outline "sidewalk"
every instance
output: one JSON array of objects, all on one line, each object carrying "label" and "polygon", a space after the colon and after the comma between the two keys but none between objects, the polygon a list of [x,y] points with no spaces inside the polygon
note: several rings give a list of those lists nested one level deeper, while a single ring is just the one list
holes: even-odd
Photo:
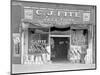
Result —
[{"label": "sidewalk", "polygon": [[86,69],[94,69],[95,68],[95,64],[72,64],[66,63],[68,64],[64,63],[55,63],[53,64],[38,64],[28,65],[24,65],[18,64],[20,65],[16,64],[13,64],[12,67],[12,73],[23,73],[36,72],[41,72],[50,71],[54,71],[67,70],[73,70]]}]

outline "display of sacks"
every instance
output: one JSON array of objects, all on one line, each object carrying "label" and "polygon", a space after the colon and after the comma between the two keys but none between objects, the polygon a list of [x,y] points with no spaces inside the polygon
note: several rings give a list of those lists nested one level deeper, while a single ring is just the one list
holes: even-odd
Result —
[{"label": "display of sacks", "polygon": [[71,48],[69,52],[69,60],[74,63],[78,63],[77,62],[79,63],[81,56],[81,46],[71,46]]},{"label": "display of sacks", "polygon": [[31,45],[28,51],[28,54],[36,54],[47,53],[46,46],[46,42],[42,40],[32,40],[31,43]]}]

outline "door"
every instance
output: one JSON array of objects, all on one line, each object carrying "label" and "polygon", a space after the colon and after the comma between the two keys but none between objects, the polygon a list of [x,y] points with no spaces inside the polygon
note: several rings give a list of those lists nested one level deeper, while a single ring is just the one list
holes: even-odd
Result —
[{"label": "door", "polygon": [[67,58],[68,55],[69,45],[70,47],[69,43],[70,45],[69,37],[52,37],[52,38],[54,41],[54,48],[51,48],[51,52],[53,56],[51,58],[52,61],[61,61],[68,60],[68,56]]}]

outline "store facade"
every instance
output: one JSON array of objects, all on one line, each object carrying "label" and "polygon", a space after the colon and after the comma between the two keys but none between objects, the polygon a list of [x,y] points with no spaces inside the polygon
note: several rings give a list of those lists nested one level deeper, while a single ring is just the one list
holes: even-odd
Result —
[{"label": "store facade", "polygon": [[[90,43],[88,42],[93,41],[92,35],[93,29],[93,25],[91,24],[89,24],[91,18],[90,17],[92,16],[92,12],[90,11],[78,10],[74,10],[68,9],[70,10],[62,9],[58,9],[42,8],[28,7],[24,7],[24,18],[21,25],[22,25],[22,29],[24,30],[22,33],[22,37],[23,43],[21,44],[25,43],[25,45],[22,45],[22,63],[28,62],[33,64],[36,59],[34,57],[34,56],[39,58],[37,59],[43,62],[49,61],[49,62],[53,60],[51,59],[57,60],[57,57],[59,61],[66,58],[66,60],[75,62],[85,63],[85,56],[87,53],[87,48],[88,50]],[[40,54],[36,53],[36,56],[34,53],[34,49],[38,50],[39,46],[40,48]],[[43,48],[43,51],[45,51],[44,49],[45,49],[47,50],[47,53],[43,52],[42,53],[42,45],[46,45]],[[92,63],[93,62],[92,57],[93,56],[90,56],[91,61],[88,63]],[[38,44],[37,48],[33,47],[37,44]],[[53,45],[52,43],[51,39],[52,41],[53,39]],[[92,55],[92,49],[91,51],[91,55]],[[64,54],[65,52],[65,56],[63,56]],[[48,48],[48,50],[46,49],[46,48]],[[83,25],[82,23],[83,21]],[[39,45],[40,42],[40,46]],[[68,49],[67,47],[68,45]],[[43,56],[44,54],[44,58]],[[40,58],[38,57],[42,57]],[[32,60],[33,58],[34,60]],[[54,48],[51,48],[52,47]],[[61,56],[63,57],[60,57]]]},{"label": "store facade", "polygon": [[[57,4],[35,3],[13,2],[12,5],[12,21],[13,19],[12,26],[12,44],[12,63],[15,64],[48,64],[59,63],[82,64],[95,64],[95,54],[96,50],[95,45],[96,27],[95,18],[95,6],[85,6],[77,5],[63,4]],[[15,12],[20,11],[17,13]],[[15,17],[16,15],[16,19]]]}]

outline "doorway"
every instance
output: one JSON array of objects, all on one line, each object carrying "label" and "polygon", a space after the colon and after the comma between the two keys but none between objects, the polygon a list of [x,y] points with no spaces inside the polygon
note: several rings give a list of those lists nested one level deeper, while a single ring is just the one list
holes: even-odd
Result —
[{"label": "doorway", "polygon": [[51,41],[51,61],[53,62],[57,62],[68,61],[68,52],[70,48],[70,37],[67,37],[59,35],[60,36],[53,36],[49,39],[51,39],[50,43]]}]

